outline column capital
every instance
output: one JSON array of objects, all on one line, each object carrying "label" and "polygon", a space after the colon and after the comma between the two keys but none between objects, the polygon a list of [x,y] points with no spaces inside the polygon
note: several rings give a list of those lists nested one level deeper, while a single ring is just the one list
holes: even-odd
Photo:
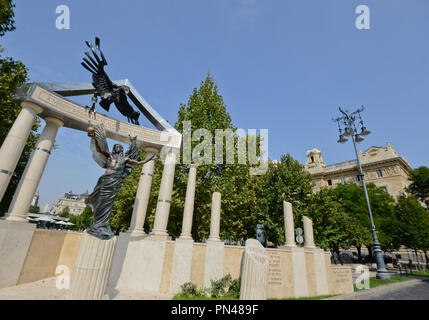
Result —
[{"label": "column capital", "polygon": [[51,117],[48,117],[44,118],[44,119],[47,125],[48,124],[52,124],[58,127],[62,127],[64,124],[64,122],[56,118]]},{"label": "column capital", "polygon": [[35,114],[36,115],[42,112],[43,110],[44,109],[40,106],[32,102],[27,101],[23,101],[22,103],[21,101],[21,107],[24,108],[32,110]]}]

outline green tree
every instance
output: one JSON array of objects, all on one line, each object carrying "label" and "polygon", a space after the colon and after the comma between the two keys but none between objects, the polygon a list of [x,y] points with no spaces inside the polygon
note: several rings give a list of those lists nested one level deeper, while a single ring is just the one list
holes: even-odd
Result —
[{"label": "green tree", "polygon": [[88,228],[93,222],[93,213],[90,207],[88,206],[86,206],[82,213],[78,216],[79,218],[79,227],[84,230]]},{"label": "green tree", "polygon": [[426,257],[429,246],[429,214],[418,201],[415,197],[411,196],[401,195],[398,199],[397,203],[395,206],[395,215],[396,221],[393,225],[395,237],[396,237],[398,242],[416,251],[421,250],[425,251]]},{"label": "green tree", "polygon": [[66,206],[58,215],[59,217],[68,218],[70,215],[70,210],[68,206]]},{"label": "green tree", "polygon": [[40,207],[39,206],[35,206],[31,205],[29,209],[29,212],[32,213],[37,213],[37,215],[40,211]]},{"label": "green tree", "polygon": [[12,2],[11,0],[0,0],[0,36],[2,36],[8,31],[12,31],[15,29],[14,22],[14,13],[13,9],[15,6]]},{"label": "green tree", "polygon": [[[362,186],[354,183],[347,183],[343,184],[339,184],[333,189],[334,197],[342,206],[344,211],[352,217],[356,223],[353,226],[354,230],[353,235],[350,240],[351,244],[357,247],[360,257],[360,250],[363,245],[367,246],[371,256],[373,240],[371,229],[371,225],[368,210],[364,193]],[[374,222],[377,228],[377,234],[381,245],[384,250],[392,248],[393,244],[387,221],[392,218],[394,199],[382,189],[377,187],[372,183],[368,183],[367,188],[370,201]]]},{"label": "green tree", "polygon": [[310,205],[312,193],[312,177],[297,160],[294,160],[290,154],[280,156],[280,161],[276,162],[270,162],[266,174],[259,177],[261,180],[257,193],[257,202],[256,206],[259,210],[259,214],[269,240],[278,244],[283,244],[285,240],[284,237],[284,224],[283,201],[290,202],[292,205],[296,227],[302,226],[302,216],[308,214],[308,206]]},{"label": "green tree", "polygon": [[308,215],[313,222],[315,244],[323,248],[333,248],[348,247],[354,243],[358,243],[361,239],[359,239],[360,235],[359,223],[357,219],[346,213],[342,205],[338,202],[332,189],[324,188],[313,194]]},{"label": "green tree", "polygon": [[409,178],[412,181],[407,190],[418,199],[425,204],[427,209],[429,210],[429,167],[422,166],[418,168],[411,171]]},{"label": "green tree", "polygon": [[71,229],[76,230],[84,230],[90,226],[92,224],[93,220],[93,214],[91,208],[88,206],[86,206],[82,213],[79,215],[70,215],[69,220],[69,222],[73,223],[75,225],[71,227]]},{"label": "green tree", "polygon": [[[4,58],[0,58],[0,141],[4,141],[8,133],[21,109],[18,103],[13,100],[13,96],[17,88],[27,80],[27,69],[21,61],[16,61],[9,57]],[[27,162],[38,138],[36,131],[39,126],[39,121],[36,120],[26,144],[11,179],[7,189],[0,204],[0,216],[3,216],[8,209],[14,193],[25,168]],[[13,9],[14,5],[9,0],[0,0],[0,36],[4,36],[5,32],[14,30]]]}]

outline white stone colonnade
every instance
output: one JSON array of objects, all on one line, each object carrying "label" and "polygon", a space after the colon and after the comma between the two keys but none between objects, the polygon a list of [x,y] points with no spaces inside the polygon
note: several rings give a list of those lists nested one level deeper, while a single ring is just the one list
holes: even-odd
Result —
[{"label": "white stone colonnade", "polygon": [[26,222],[27,214],[31,204],[32,199],[36,191],[45,168],[59,128],[64,124],[61,120],[51,117],[45,117],[46,125],[41,134],[32,155],[27,164],[18,186],[16,190],[8,211],[8,216],[5,220],[14,221],[21,221]]},{"label": "white stone colonnade", "polygon": [[[101,114],[91,116],[85,108],[61,96],[61,91],[67,96],[90,94],[95,91],[92,84],[78,83],[63,84],[47,83],[32,83],[21,86],[16,93],[14,99],[19,102],[22,108],[7,136],[0,148],[0,202],[4,195],[30,133],[36,117],[40,116],[46,123],[19,183],[5,218],[10,221],[27,222],[27,216],[33,195],[36,191],[48,161],[58,130],[62,126],[86,132],[90,122],[94,124],[103,123],[106,130],[107,138],[129,143],[129,135],[138,137],[137,142],[140,148],[144,148],[147,153],[157,154],[163,149],[168,151],[165,163],[155,222],[154,234],[166,234],[166,227],[168,219],[174,176],[176,158],[181,144],[181,135],[156,113],[138,93],[128,80],[121,80],[131,88],[131,93],[146,110],[145,114],[158,130],[141,127],[117,120]],[[143,227],[149,199],[155,159],[151,159],[143,166],[142,173],[136,197],[130,231],[134,233],[144,233]]]},{"label": "white stone colonnade", "polygon": [[21,105],[22,109],[20,112],[8,134],[0,148],[0,201],[1,201],[23,150],[37,115],[42,112],[42,108],[34,103],[30,102],[22,102]]}]

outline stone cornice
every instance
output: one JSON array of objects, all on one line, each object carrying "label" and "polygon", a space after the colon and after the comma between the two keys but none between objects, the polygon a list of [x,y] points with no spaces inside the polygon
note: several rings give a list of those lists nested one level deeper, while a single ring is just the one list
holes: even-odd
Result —
[{"label": "stone cornice", "polygon": [[[406,161],[401,157],[396,157],[392,158],[384,159],[367,162],[362,163],[362,168],[364,172],[383,167],[383,166],[400,165],[404,171],[408,174],[412,169]],[[311,173],[313,179],[318,179],[323,178],[329,176],[339,176],[352,175],[358,173],[358,167],[356,163],[354,166],[350,166],[342,168],[338,168],[337,170],[331,170],[327,171],[326,169],[317,172]]]},{"label": "stone cornice", "polygon": [[60,95],[54,92],[49,91],[36,83],[31,84],[25,84],[18,89],[14,99],[20,102],[32,102],[42,107],[43,111],[38,115],[42,118],[52,117],[62,121],[65,127],[67,127],[86,132],[89,124],[94,125],[103,123],[105,128],[107,137],[125,143],[129,143],[129,139],[128,135],[137,136],[137,144],[141,147],[153,147],[159,150],[164,147],[170,147],[174,149],[180,149],[181,141],[181,134],[175,130],[170,128],[160,131],[143,127],[117,120],[100,113],[93,114],[89,115],[88,110],[76,103],[71,101]]}]

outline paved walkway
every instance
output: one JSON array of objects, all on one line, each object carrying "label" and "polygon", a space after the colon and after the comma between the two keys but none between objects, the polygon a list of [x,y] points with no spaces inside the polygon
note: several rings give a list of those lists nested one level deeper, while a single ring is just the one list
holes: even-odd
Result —
[{"label": "paved walkway", "polygon": [[[0,300],[65,300],[70,290],[60,290],[56,288],[56,277],[46,279],[34,282],[11,287],[3,288],[0,289]],[[174,295],[153,295],[129,292],[118,292],[113,298],[113,300],[171,300]]]},{"label": "paved walkway", "polygon": [[376,293],[369,296],[364,297],[358,300],[429,300],[429,280],[427,280],[417,283],[411,286],[400,288],[393,290],[385,292]]},{"label": "paved walkway", "polygon": [[0,289],[0,300],[61,300],[65,299],[65,297],[69,290],[58,290],[56,287],[56,278],[50,278],[34,282],[11,287],[3,288]]}]

